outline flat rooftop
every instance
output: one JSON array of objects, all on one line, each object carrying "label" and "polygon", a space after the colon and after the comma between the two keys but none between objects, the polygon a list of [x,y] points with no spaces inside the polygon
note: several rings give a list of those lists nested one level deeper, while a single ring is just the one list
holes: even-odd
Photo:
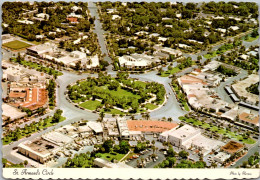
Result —
[{"label": "flat rooftop", "polygon": [[18,109],[9,105],[5,103],[3,103],[2,106],[2,115],[6,116],[11,118],[11,120],[17,119],[25,116],[26,114],[26,112],[22,112]]},{"label": "flat rooftop", "polygon": [[29,151],[33,153],[42,157],[48,156],[51,152],[52,151],[58,148],[59,148],[59,146],[42,138],[38,138],[32,141],[26,141],[23,143],[19,144],[19,148],[20,147]]},{"label": "flat rooftop", "polygon": [[68,136],[65,135],[61,133],[54,131],[52,132],[51,132],[42,136],[42,138],[59,146],[70,143],[74,140]]},{"label": "flat rooftop", "polygon": [[175,130],[176,131],[172,131],[169,135],[180,139],[186,139],[184,138],[189,137],[193,135],[194,134],[196,134],[196,132],[200,132],[200,130],[188,125],[185,125],[181,127],[180,128]]},{"label": "flat rooftop", "polygon": [[176,123],[167,122],[161,121],[143,120],[128,120],[127,123],[127,125],[129,129],[129,131],[134,131],[151,132],[162,132],[167,131],[174,128],[178,126],[178,124]]},{"label": "flat rooftop", "polygon": [[257,125],[259,125],[259,115],[256,116],[256,115],[245,113],[247,112],[242,112],[244,113],[239,114],[239,119],[244,121],[247,122]]}]

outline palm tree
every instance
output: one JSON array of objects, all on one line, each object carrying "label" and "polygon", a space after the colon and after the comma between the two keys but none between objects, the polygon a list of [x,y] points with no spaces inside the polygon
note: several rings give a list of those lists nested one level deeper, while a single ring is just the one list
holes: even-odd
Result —
[{"label": "palm tree", "polygon": [[217,167],[217,164],[214,162],[212,162],[211,165],[214,169],[215,168]]},{"label": "palm tree", "polygon": [[101,111],[100,116],[101,121],[103,121],[104,116],[105,116],[104,112],[102,112]]}]

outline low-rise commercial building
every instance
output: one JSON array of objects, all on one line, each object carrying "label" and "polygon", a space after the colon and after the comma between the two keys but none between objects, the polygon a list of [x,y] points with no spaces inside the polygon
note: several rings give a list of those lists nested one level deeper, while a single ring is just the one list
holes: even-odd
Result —
[{"label": "low-rise commercial building", "polygon": [[119,57],[119,63],[121,67],[124,67],[128,69],[135,70],[147,69],[153,67],[153,65],[155,66],[160,63],[160,59],[153,57],[155,56],[150,56],[143,54],[133,54],[131,55],[125,55],[121,57]]},{"label": "low-rise commercial building", "polygon": [[27,157],[31,158],[41,163],[44,163],[48,161],[52,158],[52,155],[56,153],[60,148],[59,146],[54,143],[51,142],[41,138],[38,138],[32,141],[26,141],[18,145],[18,152],[19,152]]},{"label": "low-rise commercial building", "polygon": [[204,137],[201,133],[200,129],[197,129],[193,127],[188,125],[185,125],[177,129],[173,129],[167,132],[162,133],[159,138],[159,140],[164,142],[165,141],[169,142],[173,145],[187,150],[193,147],[199,150],[202,155],[206,155],[210,153],[212,150],[216,150],[220,148],[223,144],[221,141],[219,141]]},{"label": "low-rise commercial building", "polygon": [[238,121],[244,124],[248,125],[252,127],[259,127],[259,115],[250,114],[245,112],[244,112],[240,114],[239,113],[238,120]]},{"label": "low-rise commercial building", "polygon": [[227,153],[223,152],[219,152],[216,156],[214,156],[213,160],[219,163],[223,163],[224,162],[229,158],[230,158],[231,155]]}]

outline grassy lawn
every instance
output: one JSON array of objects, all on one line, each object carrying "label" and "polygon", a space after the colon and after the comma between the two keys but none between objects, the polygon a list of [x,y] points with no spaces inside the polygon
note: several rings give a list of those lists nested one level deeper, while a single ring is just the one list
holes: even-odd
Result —
[{"label": "grassy lawn", "polygon": [[125,114],[123,112],[117,109],[111,109],[110,112],[112,114]]},{"label": "grassy lawn", "polygon": [[206,123],[204,123],[203,125],[202,123],[202,128],[206,129],[211,127],[210,126],[210,125]]},{"label": "grassy lawn", "polygon": [[79,104],[79,106],[84,108],[87,109],[92,110],[96,110],[97,106],[101,105],[101,102],[96,100],[92,101],[94,100],[90,100],[88,101],[87,101],[83,103]]},{"label": "grassy lawn", "polygon": [[218,131],[218,127],[214,126],[209,129],[212,131]]},{"label": "grassy lawn", "polygon": [[9,42],[2,45],[4,46],[11,49],[16,50],[22,49],[25,48],[32,46],[31,45],[24,42],[18,40],[14,40],[14,41]]},{"label": "grassy lawn", "polygon": [[139,86],[146,87],[146,83],[142,81],[135,81],[135,84]]},{"label": "grassy lawn", "polygon": [[246,139],[245,139],[241,136],[243,135],[240,135],[236,136],[236,138],[237,140],[246,144],[254,144],[255,142],[256,141],[250,138]]},{"label": "grassy lawn", "polygon": [[203,124],[202,123],[201,121],[196,121],[192,124],[199,126]]},{"label": "grassy lawn", "polygon": [[205,58],[207,59],[212,58],[216,56],[217,56],[217,52],[215,51],[213,51],[213,52],[209,54],[205,54],[204,57]]},{"label": "grassy lawn", "polygon": [[245,37],[243,37],[243,40],[248,42],[250,42],[254,41],[259,38],[259,36],[255,37],[253,37],[249,36],[247,40],[245,40]]},{"label": "grassy lawn", "polygon": [[120,160],[125,156],[125,154],[121,154],[114,152],[110,152],[112,153],[105,153],[101,154],[101,158],[105,159],[109,161],[112,161],[110,160],[115,159],[119,161]]},{"label": "grassy lawn", "polygon": [[188,107],[187,102],[183,102],[182,105],[183,103],[184,108],[186,111],[190,111],[189,106]]},{"label": "grassy lawn", "polygon": [[159,106],[149,103],[148,103],[144,106],[150,110],[153,110]]},{"label": "grassy lawn", "polygon": [[217,131],[219,134],[225,134],[226,130],[225,132],[225,129],[222,128]]},{"label": "grassy lawn", "polygon": [[180,71],[181,70],[177,67],[175,67],[171,70],[169,70],[162,72],[163,73],[159,76],[163,77],[167,77],[171,75]]},{"label": "grassy lawn", "polygon": [[102,90],[107,93],[111,94],[113,96],[122,97],[126,96],[124,97],[134,97],[138,99],[142,98],[138,95],[136,95],[130,92],[123,89],[122,90],[120,86],[116,91],[114,90],[110,90],[106,87],[108,86],[102,86],[100,87],[94,87],[97,89]]}]

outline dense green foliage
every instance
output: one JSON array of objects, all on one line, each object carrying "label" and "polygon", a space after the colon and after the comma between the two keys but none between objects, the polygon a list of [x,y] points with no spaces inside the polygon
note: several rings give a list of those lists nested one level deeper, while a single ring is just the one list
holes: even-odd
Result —
[{"label": "dense green foliage", "polygon": [[65,168],[91,168],[94,164],[94,162],[95,156],[94,156],[89,152],[86,153],[76,154],[75,155],[72,159],[70,158],[68,158],[66,162],[63,166]]},{"label": "dense green foliage", "polygon": [[153,82],[141,83],[138,81],[132,79],[128,79],[128,75],[123,77],[119,71],[117,78],[111,78],[111,76],[107,76],[99,72],[99,78],[89,78],[85,80],[77,82],[77,84],[72,86],[68,86],[68,94],[70,99],[75,102],[84,102],[90,99],[94,100],[97,99],[101,99],[102,101],[101,105],[96,108],[99,109],[103,109],[107,112],[115,106],[123,109],[127,109],[131,108],[130,111],[134,113],[140,110],[140,104],[151,98],[151,94],[154,94],[157,98],[151,103],[160,104],[164,101],[165,91],[163,85]]},{"label": "dense green foliage", "polygon": [[247,91],[254,94],[259,95],[259,88],[258,90],[259,86],[259,83],[255,83],[257,84],[253,84],[245,89],[247,90]]},{"label": "dense green foliage", "polygon": [[61,116],[62,112],[63,111],[58,109],[51,118],[49,116],[44,119],[42,119],[38,122],[33,122],[30,124],[29,125],[27,124],[22,128],[17,127],[16,129],[12,131],[10,130],[5,133],[2,138],[3,145],[8,144],[13,141],[17,141],[22,138],[26,136],[30,136],[30,135],[43,129],[54,125],[66,119],[67,118],[65,118]]},{"label": "dense green foliage", "polygon": [[[242,54],[246,54],[247,51],[246,50],[245,46],[241,46],[237,48],[228,53],[224,54],[226,55],[221,55],[221,56],[218,60],[227,64],[233,65],[252,72],[253,70],[258,71],[259,69],[259,64],[258,66],[259,58],[259,53],[255,54],[257,55],[255,56],[250,55],[247,60],[243,60],[239,58]],[[259,46],[252,46],[248,49],[250,50],[254,50],[255,48],[259,48]]]},{"label": "dense green foliage", "polygon": [[212,2],[204,3],[202,6],[204,13],[210,13],[220,15],[226,15],[224,14],[233,15],[237,15],[245,17],[247,17],[251,12],[252,16],[250,17],[257,18],[258,16],[258,7],[257,3],[253,2],[237,2],[233,1],[227,2],[222,1],[218,2],[210,1]]},{"label": "dense green foliage", "polygon": [[[157,168],[204,168],[206,167],[206,163],[203,161],[191,162],[193,161],[187,160],[189,153],[183,150],[178,153],[173,150],[172,146],[171,145],[167,151],[166,159],[154,167]],[[181,160],[179,161],[177,161],[177,157],[181,158]]]},{"label": "dense green foliage", "polygon": [[248,158],[248,161],[249,165],[253,166],[258,164],[259,165],[260,158],[259,153],[260,152],[256,152],[256,153]]},{"label": "dense green foliage", "polygon": [[216,71],[228,76],[234,76],[238,74],[236,73],[235,70],[228,68],[223,65],[220,65],[216,70]]},{"label": "dense green foliage", "polygon": [[51,81],[50,79],[46,89],[48,90],[49,105],[51,109],[55,106],[55,94],[56,90],[55,92],[56,84],[55,82],[52,78]]},{"label": "dense green foliage", "polygon": [[[77,2],[79,3],[71,2],[61,2],[57,3],[49,2],[34,2],[34,5],[30,5],[29,2],[24,3],[22,2],[5,2],[2,7],[3,13],[3,23],[10,25],[7,27],[3,27],[3,33],[9,33],[18,35],[23,37],[29,40],[36,40],[36,34],[43,34],[49,38],[52,39],[61,37],[65,35],[71,37],[79,31],[89,31],[90,26],[93,22],[93,19],[89,18],[86,11],[88,6],[87,2]],[[36,5],[38,8],[38,13],[46,12],[50,16],[48,20],[42,21],[35,21],[31,15],[27,15],[29,20],[34,21],[34,24],[23,24],[16,21],[20,19],[21,15],[27,11],[25,10],[33,10]],[[69,26],[63,25],[61,24],[70,22],[66,19],[68,14],[70,14],[72,11],[71,7],[75,5],[81,6],[82,10],[77,10],[76,14],[81,14],[83,17],[79,24],[75,26]],[[58,32],[54,35],[48,33],[57,29],[55,28],[61,28],[65,30],[65,31]]]},{"label": "dense green foliage", "polygon": [[179,86],[177,81],[175,80],[173,80],[172,83],[173,88],[177,96],[177,100],[181,103],[186,111],[189,111],[190,110],[188,104],[187,105],[187,100],[185,94],[182,92],[180,87]]},{"label": "dense green foliage", "polygon": [[[258,5],[255,3],[245,3],[227,2],[229,3],[223,2],[214,2],[204,3],[200,6],[196,3],[188,3],[185,5],[181,3],[172,4],[168,2],[141,2],[128,2],[125,6],[120,2],[105,2],[99,3],[101,11],[100,14],[104,29],[110,32],[110,33],[107,37],[111,55],[120,56],[126,54],[147,52],[149,53],[153,53],[155,49],[153,48],[154,44],[158,44],[160,39],[156,36],[149,36],[153,33],[157,33],[161,36],[169,38],[163,42],[163,46],[174,48],[178,48],[179,43],[185,44],[193,47],[189,49],[183,49],[183,51],[196,51],[206,49],[210,44],[214,44],[224,39],[228,36],[234,36],[242,32],[246,32],[251,28],[256,28],[258,25],[243,22],[243,17],[247,18],[250,13],[252,18],[257,18],[258,14]],[[201,11],[219,16],[223,16],[227,13],[236,17],[239,14],[240,20],[230,16],[228,16],[223,19],[213,19],[211,24],[208,24],[204,15]],[[221,33],[214,30],[218,28],[223,28],[228,29],[223,38]],[[228,27],[237,25],[239,29],[234,31]],[[112,20],[113,15],[117,15],[120,17]],[[203,45],[195,41],[203,42]],[[193,41],[189,41],[189,39],[197,40]],[[137,34],[142,31],[144,33]],[[208,32],[208,36],[204,34]],[[132,37],[137,35],[137,38]],[[109,10],[113,10],[112,11],[108,13]]]}]

